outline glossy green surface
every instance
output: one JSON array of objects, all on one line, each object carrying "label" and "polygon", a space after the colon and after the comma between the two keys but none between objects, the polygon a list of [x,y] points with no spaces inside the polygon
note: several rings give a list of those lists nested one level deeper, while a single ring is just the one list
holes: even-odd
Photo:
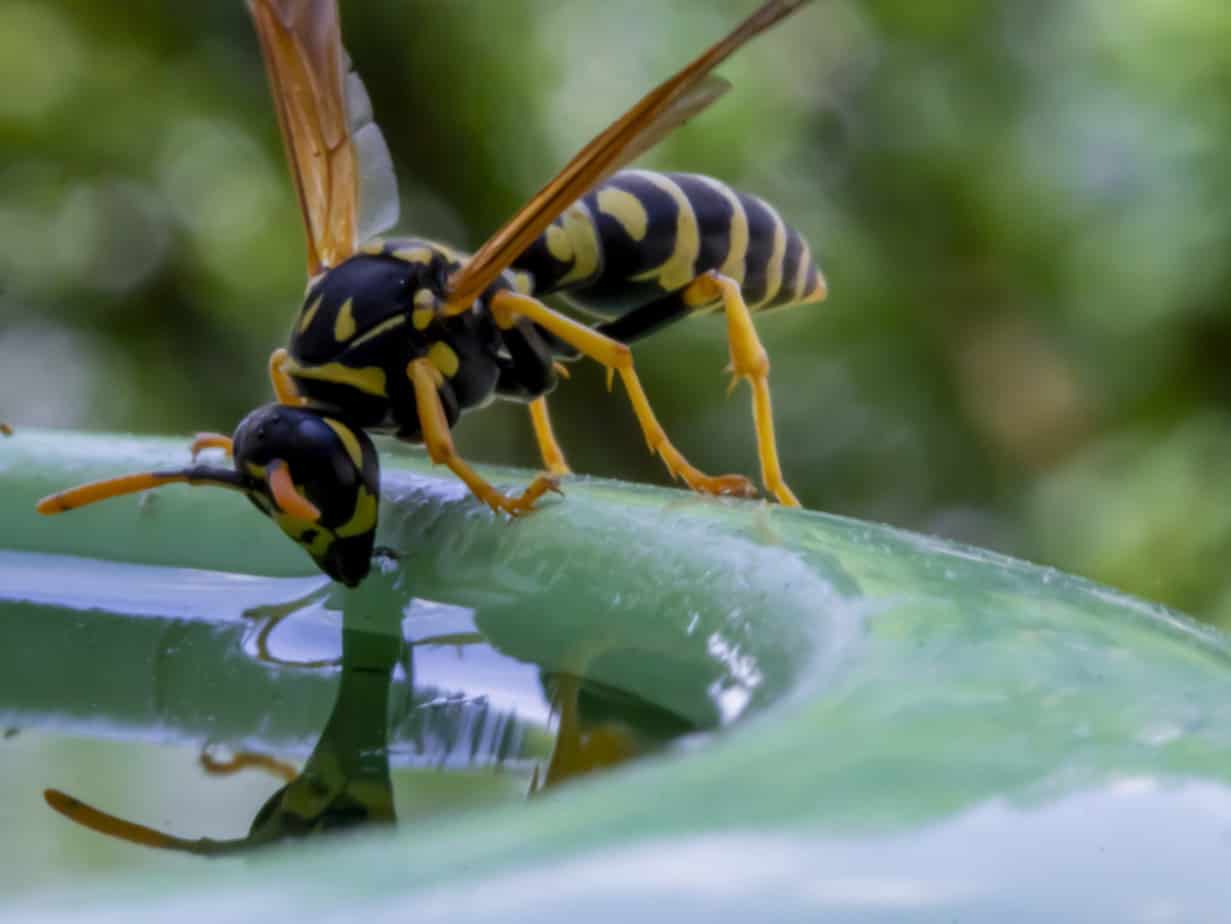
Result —
[{"label": "glossy green surface", "polygon": [[[753,503],[708,500],[668,491],[576,479],[532,517],[508,524],[483,511],[454,482],[387,455],[382,541],[399,553],[398,565],[338,604],[348,620],[407,606],[406,593],[466,609],[494,652],[550,670],[571,670],[647,701],[701,729],[649,759],[529,801],[401,827],[396,833],[151,877],[134,876],[23,896],[10,910],[26,919],[86,919],[110,908],[117,920],[243,920],[271,910],[317,920],[509,920],[515,913],[543,920],[705,919],[710,920],[1223,920],[1231,848],[1231,652],[1223,638],[1173,613],[1058,573],[892,529]],[[237,496],[172,487],[151,500],[126,499],[46,521],[30,512],[35,497],[77,480],[183,460],[183,444],[21,432],[0,446],[3,632],[22,632],[21,606],[54,606],[81,615],[95,589],[118,626],[155,613],[179,626],[294,598],[320,583],[301,554]],[[40,711],[33,699],[55,697],[54,684],[8,684],[3,707]],[[140,732],[151,720],[118,702],[93,705]],[[212,687],[185,694],[185,712],[225,697]],[[134,660],[136,645],[115,641],[116,665]],[[20,582],[32,563],[52,570]],[[521,482],[526,473],[499,473],[497,481]],[[206,661],[240,644],[223,640]],[[131,570],[94,559],[145,563]],[[174,571],[189,566],[228,574]]]}]

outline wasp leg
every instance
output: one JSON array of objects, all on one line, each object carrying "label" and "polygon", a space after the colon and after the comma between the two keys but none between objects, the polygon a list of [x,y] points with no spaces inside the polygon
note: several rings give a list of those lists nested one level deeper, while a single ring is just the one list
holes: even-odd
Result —
[{"label": "wasp leg", "polygon": [[508,365],[502,369],[497,386],[497,393],[522,400],[528,399],[532,425],[545,467],[554,475],[566,475],[571,473],[563,452],[555,437],[548,412],[545,395],[555,387],[557,375],[567,378],[568,374],[562,364],[555,362],[553,352],[543,332],[527,321],[502,329],[501,336],[510,358]]},{"label": "wasp leg", "polygon": [[650,450],[660,456],[672,476],[682,478],[689,487],[702,493],[747,496],[755,495],[755,489],[747,479],[738,475],[709,476],[692,466],[672,444],[655,416],[634,369],[631,351],[628,346],[554,311],[532,297],[520,295],[506,290],[496,293],[491,300],[491,309],[498,325],[506,328],[512,325],[517,317],[524,317],[606,367],[609,383],[614,372],[620,375]]},{"label": "wasp leg", "polygon": [[283,666],[311,669],[336,666],[340,663],[338,659],[290,660],[276,656],[270,650],[269,644],[270,638],[279,625],[293,614],[294,608],[279,612],[275,612],[267,618],[258,631],[255,641],[255,645],[258,659],[266,663]]},{"label": "wasp leg", "polygon": [[271,355],[268,367],[272,385],[277,402],[285,405],[298,406],[304,403],[293,380],[285,368],[289,358],[289,352],[284,348],[278,348]]},{"label": "wasp leg", "polygon": [[683,301],[678,291],[658,300],[634,309],[615,319],[595,325],[594,329],[613,339],[629,344],[649,336],[669,325],[689,316],[693,312]]},{"label": "wasp leg", "polygon": [[440,374],[427,358],[411,360],[406,371],[413,386],[423,440],[432,461],[437,464],[444,464],[462,480],[478,498],[494,509],[516,516],[530,511],[537,500],[549,490],[558,491],[555,479],[549,476],[539,476],[518,497],[508,497],[497,491],[473,470],[457,455],[441,400],[437,389],[441,381]]},{"label": "wasp leg", "polygon": [[763,483],[782,505],[799,507],[800,503],[786,483],[782,475],[774,430],[771,399],[768,380],[770,367],[769,358],[756,332],[749,310],[735,281],[712,270],[694,280],[684,291],[684,303],[696,308],[721,300],[726,314],[731,362],[727,369],[733,376],[728,393],[732,392],[740,379],[747,379],[752,389],[752,408]]},{"label": "wasp leg", "polygon": [[273,605],[260,606],[244,611],[243,617],[260,624],[254,642],[257,659],[269,664],[305,668],[316,668],[337,666],[340,662],[336,659],[308,660],[291,660],[280,658],[271,652],[269,642],[274,631],[286,620],[305,607],[326,597],[329,592],[327,587],[320,587],[296,599]]},{"label": "wasp leg", "polygon": [[529,403],[529,409],[536,438],[545,467],[554,475],[570,475],[571,470],[557,441],[551,423],[545,397],[540,397]]},{"label": "wasp leg", "polygon": [[233,456],[233,442],[230,437],[217,433],[203,432],[196,435],[190,445],[191,456],[194,461],[200,452],[210,448],[221,448],[227,456]]},{"label": "wasp leg", "polygon": [[13,431],[11,427],[7,424],[3,422],[0,422],[0,435],[9,436],[13,436]]}]

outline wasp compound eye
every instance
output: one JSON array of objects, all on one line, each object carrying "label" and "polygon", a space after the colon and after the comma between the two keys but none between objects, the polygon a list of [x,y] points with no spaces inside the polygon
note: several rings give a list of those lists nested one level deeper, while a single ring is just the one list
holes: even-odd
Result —
[{"label": "wasp compound eye", "polygon": [[379,492],[379,465],[376,450],[365,433],[339,419],[306,409],[271,403],[253,411],[239,423],[232,440],[236,470],[244,480],[244,489],[255,506],[271,517],[288,536],[303,547],[325,573],[348,586],[356,586],[369,572],[377,519]]}]

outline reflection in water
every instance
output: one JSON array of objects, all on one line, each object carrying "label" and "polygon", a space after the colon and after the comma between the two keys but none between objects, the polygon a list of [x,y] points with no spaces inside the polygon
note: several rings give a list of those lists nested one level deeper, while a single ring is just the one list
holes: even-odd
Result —
[{"label": "reflection in water", "polygon": [[552,704],[558,715],[557,735],[551,756],[545,771],[541,776],[536,766],[529,790],[532,794],[575,777],[618,764],[637,756],[639,749],[635,735],[631,728],[615,721],[587,722],[583,719],[580,703],[583,682],[576,674],[557,674],[544,677],[549,687]]},{"label": "reflection in water", "polygon": [[[232,839],[185,839],[112,815],[53,788],[45,791],[47,805],[68,819],[104,835],[144,846],[208,856],[228,854],[288,840],[397,821],[389,762],[406,744],[391,746],[390,730],[418,718],[420,735],[413,745],[439,769],[471,768],[485,755],[522,754],[527,725],[544,729],[557,717],[555,740],[545,766],[535,765],[530,782],[530,794],[637,757],[678,736],[698,730],[696,724],[612,686],[585,678],[591,664],[610,653],[599,643],[583,644],[552,671],[518,662],[497,651],[475,625],[473,611],[411,600],[394,577],[381,575],[354,592],[324,584],[289,602],[249,608],[243,615],[254,625],[243,642],[244,653],[278,671],[336,671],[338,676],[337,698],[316,744],[300,769],[270,754],[242,750],[223,760],[208,748],[201,756],[201,768],[210,775],[227,775],[247,769],[262,769],[286,781],[257,812],[246,836]],[[320,657],[320,630],[329,626],[339,604],[342,611],[341,646],[336,656]],[[489,699],[495,694],[507,711],[494,710]],[[393,683],[398,671],[404,672],[405,686]],[[392,692],[405,688],[406,694],[393,701]]]}]

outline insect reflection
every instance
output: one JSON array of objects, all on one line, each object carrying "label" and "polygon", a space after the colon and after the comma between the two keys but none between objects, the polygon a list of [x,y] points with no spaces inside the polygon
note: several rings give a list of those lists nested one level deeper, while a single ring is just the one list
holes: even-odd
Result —
[{"label": "insect reflection", "polygon": [[[331,589],[327,585],[288,603],[254,609],[245,614],[255,625],[246,649],[253,657],[282,669],[338,669],[339,681],[334,705],[310,756],[300,768],[269,754],[243,750],[224,760],[207,750],[199,759],[203,771],[219,776],[257,769],[282,779],[283,784],[256,813],[245,836],[229,839],[185,838],[113,815],[59,790],[49,789],[43,794],[48,805],[65,818],[108,837],[143,846],[210,857],[230,855],[273,844],[372,827],[389,826],[397,821],[390,761],[390,714],[395,672],[400,664],[412,680],[416,650],[445,646],[459,649],[491,643],[481,632],[440,633],[408,642],[402,633],[402,617],[410,599],[392,584],[372,581],[365,588],[394,589],[378,616],[373,618],[373,593],[337,595],[343,599],[340,658],[296,661],[274,654],[274,634],[284,621],[325,600]],[[635,697],[584,678],[587,663],[602,652],[602,645],[584,645],[560,670],[540,671],[540,683],[558,721],[550,756],[533,770],[528,795],[539,794],[585,774],[612,767],[645,754],[675,736],[696,730],[693,724]]]}]

